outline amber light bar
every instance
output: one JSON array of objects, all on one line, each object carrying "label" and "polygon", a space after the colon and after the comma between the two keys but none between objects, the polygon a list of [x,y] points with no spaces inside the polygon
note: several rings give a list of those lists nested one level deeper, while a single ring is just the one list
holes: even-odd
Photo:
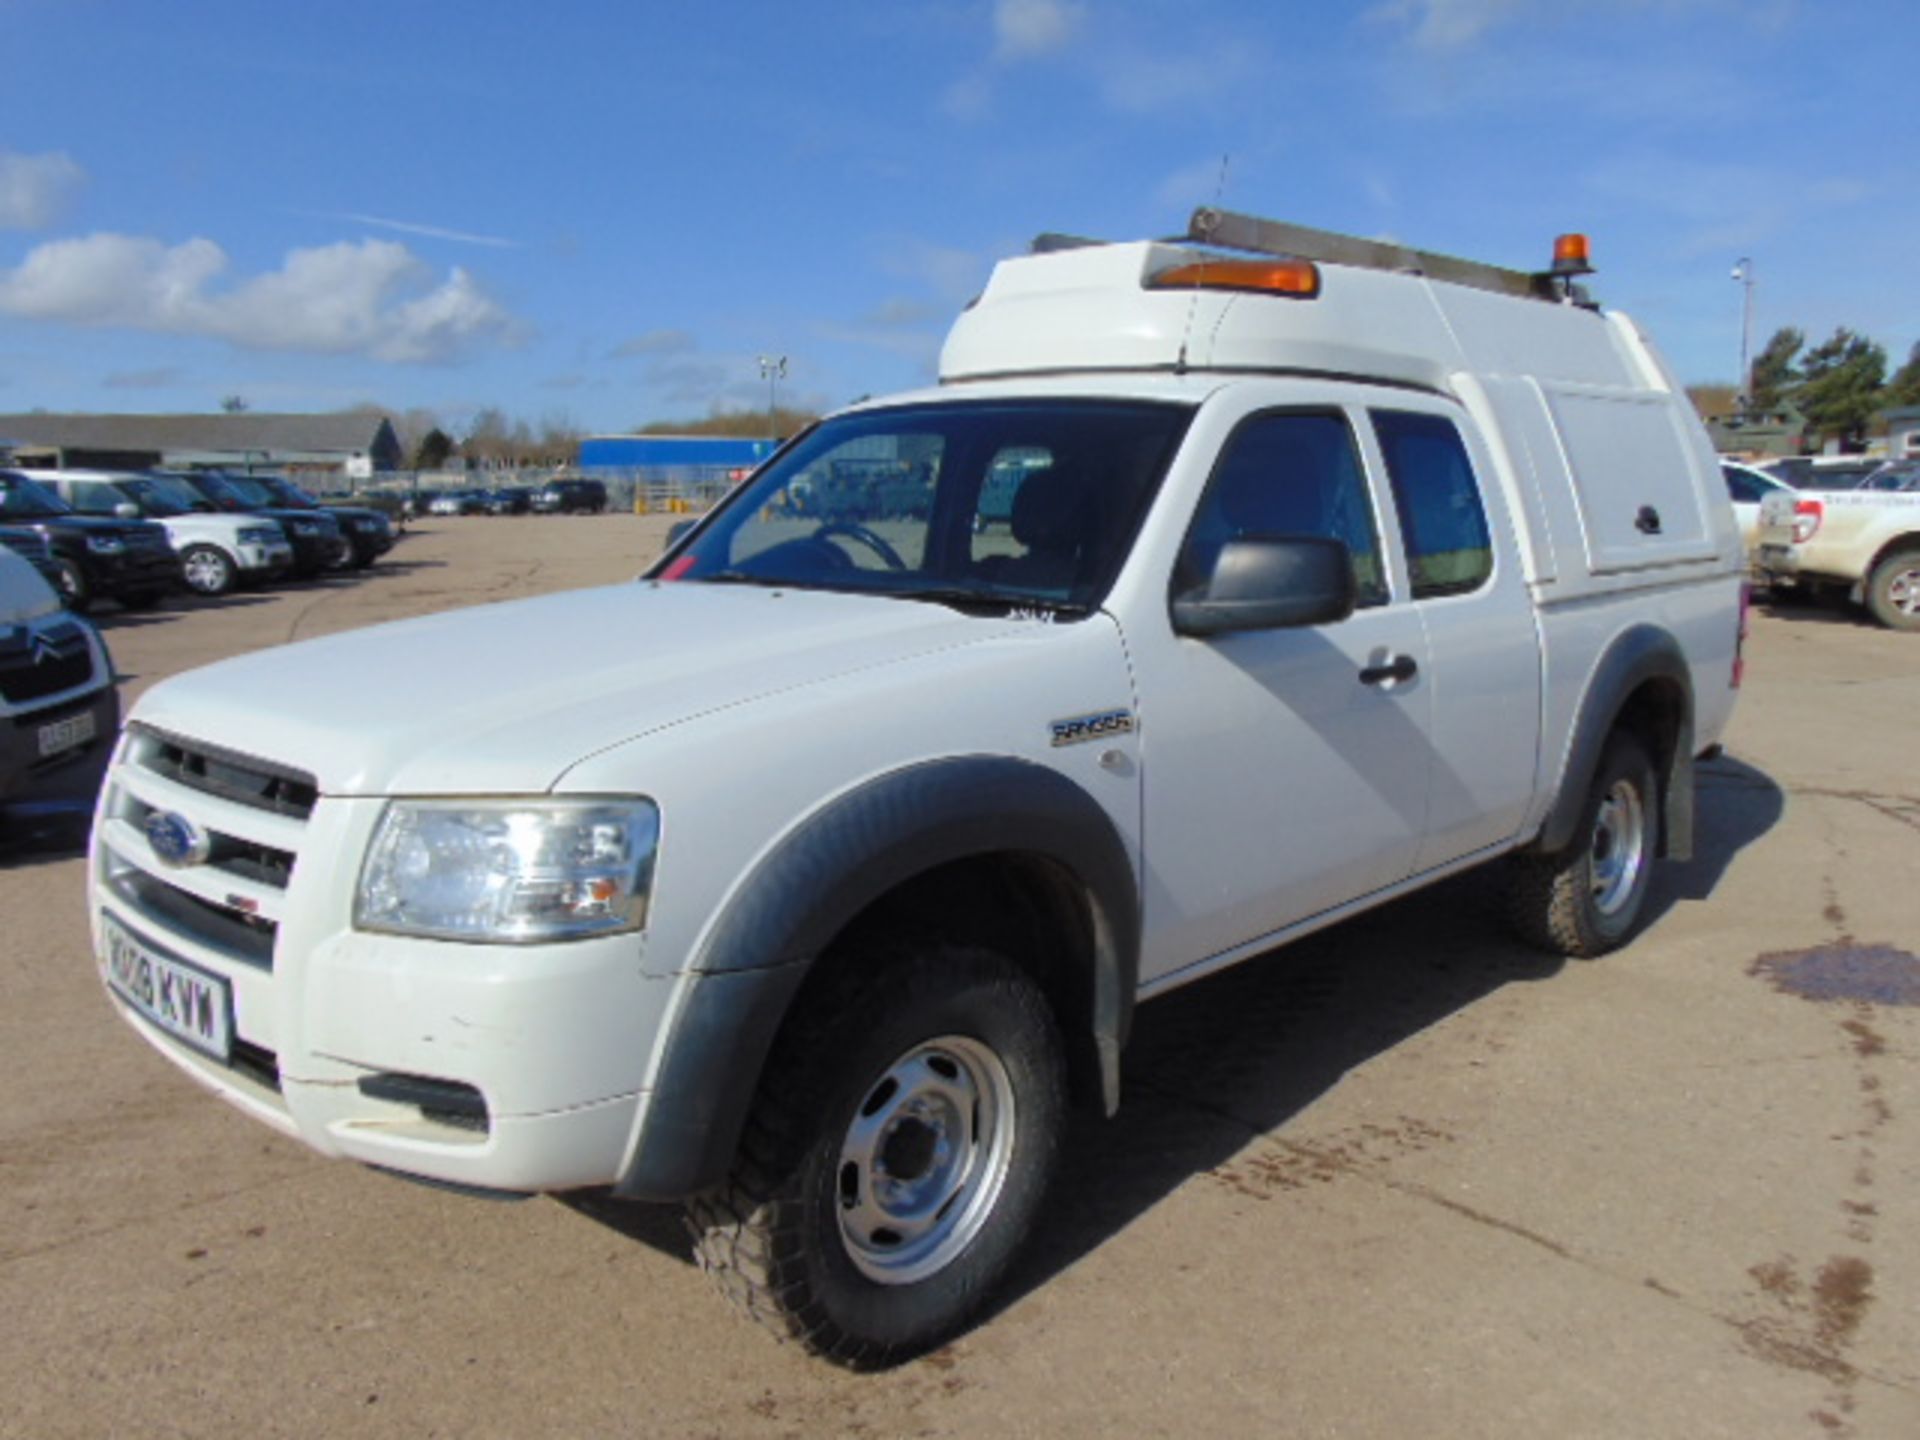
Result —
[{"label": "amber light bar", "polygon": [[1322,289],[1318,266],[1303,260],[1208,260],[1173,266],[1150,275],[1145,282],[1146,288],[1158,290],[1219,290],[1268,294],[1300,299],[1316,299]]}]

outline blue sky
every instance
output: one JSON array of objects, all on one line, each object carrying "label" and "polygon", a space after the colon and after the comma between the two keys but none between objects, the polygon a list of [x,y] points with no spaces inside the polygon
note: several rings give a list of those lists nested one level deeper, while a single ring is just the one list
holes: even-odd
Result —
[{"label": "blue sky", "polygon": [[1354,4],[1147,0],[961,0],[931,3],[706,4],[357,0],[298,5],[242,0],[0,0],[0,45],[11,59],[0,111],[0,410],[206,410],[236,392],[260,410],[332,409],[362,401],[434,409],[456,428],[481,405],[605,430],[766,404],[756,356],[788,356],[781,401],[827,407],[929,380],[946,323],[1003,256],[1046,229],[1119,239],[1176,232],[1203,202],[1530,268],[1564,229],[1593,235],[1598,297],[1641,318],[1686,381],[1731,380],[1738,363],[1741,296],[1730,267],[1751,255],[1757,276],[1755,346],[1782,323],[1821,338],[1842,323],[1880,340],[1897,365],[1920,334],[1920,174],[1909,69],[1920,35],[1915,0],[1365,0]]}]

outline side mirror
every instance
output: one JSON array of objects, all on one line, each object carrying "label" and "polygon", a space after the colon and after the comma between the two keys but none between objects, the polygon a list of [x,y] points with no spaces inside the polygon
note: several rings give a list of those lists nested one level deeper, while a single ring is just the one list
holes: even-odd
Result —
[{"label": "side mirror", "polygon": [[1172,625],[1177,634],[1203,638],[1238,631],[1332,624],[1349,616],[1356,606],[1356,591],[1349,549],[1343,541],[1317,537],[1231,539],[1221,547],[1207,581],[1172,599]]},{"label": "side mirror", "polygon": [[115,504],[113,508],[113,513],[116,517],[126,519],[136,519],[141,517],[141,508],[136,504],[129,501],[122,501]]}]

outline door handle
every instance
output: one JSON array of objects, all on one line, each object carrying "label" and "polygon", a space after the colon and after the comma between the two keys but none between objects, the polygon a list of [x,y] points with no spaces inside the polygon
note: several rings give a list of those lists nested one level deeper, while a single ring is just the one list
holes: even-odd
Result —
[{"label": "door handle", "polygon": [[1375,685],[1388,681],[1403,683],[1412,679],[1418,672],[1417,663],[1411,655],[1400,654],[1394,656],[1388,663],[1366,666],[1359,671],[1359,679],[1362,684]]},{"label": "door handle", "polygon": [[1645,535],[1658,535],[1662,533],[1662,522],[1658,510],[1650,505],[1643,505],[1638,511],[1635,521],[1635,528]]}]

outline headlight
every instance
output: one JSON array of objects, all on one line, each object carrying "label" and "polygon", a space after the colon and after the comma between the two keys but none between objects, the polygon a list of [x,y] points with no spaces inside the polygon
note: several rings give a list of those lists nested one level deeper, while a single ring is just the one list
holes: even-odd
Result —
[{"label": "headlight", "polygon": [[286,522],[287,527],[294,533],[309,536],[319,533],[320,527],[316,522],[296,518]]},{"label": "headlight", "polygon": [[98,554],[122,554],[127,548],[123,539],[112,536],[89,536],[85,538],[88,551]]},{"label": "headlight", "polygon": [[488,943],[531,943],[640,929],[645,920],[659,830],[658,809],[648,800],[526,800],[391,801],[370,844],[357,892],[354,924],[360,929]]}]

